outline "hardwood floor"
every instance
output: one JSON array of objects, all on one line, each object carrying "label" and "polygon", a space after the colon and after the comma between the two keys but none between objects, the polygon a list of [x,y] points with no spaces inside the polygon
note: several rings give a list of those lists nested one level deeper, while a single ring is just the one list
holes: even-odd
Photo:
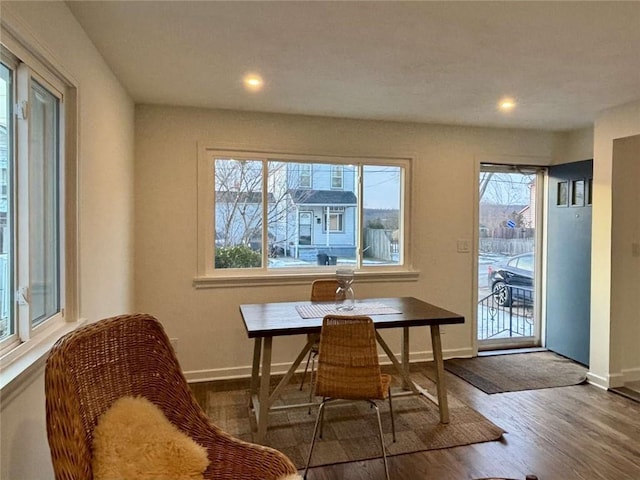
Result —
[{"label": "hardwood floor", "polygon": [[[640,404],[623,396],[586,384],[574,386],[489,395],[446,371],[447,387],[452,394],[507,431],[502,440],[460,447],[389,457],[389,467],[392,480],[465,480],[492,477],[502,477],[524,480],[527,474],[537,475],[539,480],[640,480]],[[307,480],[375,480],[384,478],[384,468],[381,459],[311,468]],[[203,395],[196,383],[191,386],[198,397]]]},{"label": "hardwood floor", "polygon": [[[534,474],[541,480],[640,480],[640,404],[621,396],[586,384],[575,386],[488,395],[448,372],[445,377],[450,392],[507,431],[502,441],[389,457],[391,479],[458,480],[491,477],[504,477],[524,480],[526,474]],[[381,459],[310,469],[308,480],[372,480],[385,478]]]}]

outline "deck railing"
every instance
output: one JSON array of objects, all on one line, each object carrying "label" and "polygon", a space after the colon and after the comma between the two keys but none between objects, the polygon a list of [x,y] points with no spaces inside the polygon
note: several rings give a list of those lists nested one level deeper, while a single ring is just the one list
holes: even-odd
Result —
[{"label": "deck railing", "polygon": [[533,292],[532,288],[504,285],[505,290],[500,296],[498,292],[493,292],[481,299],[478,303],[478,340],[498,338],[521,337],[533,336]]}]

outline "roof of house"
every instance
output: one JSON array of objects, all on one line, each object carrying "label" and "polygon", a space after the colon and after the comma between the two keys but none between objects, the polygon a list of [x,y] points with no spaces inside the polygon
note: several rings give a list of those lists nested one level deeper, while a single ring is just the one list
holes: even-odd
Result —
[{"label": "roof of house", "polygon": [[322,190],[309,190],[298,189],[294,190],[290,190],[289,193],[295,203],[307,205],[319,205],[323,206],[332,205],[339,205],[344,206],[353,205],[353,206],[357,205],[357,199],[354,193],[350,191]]}]

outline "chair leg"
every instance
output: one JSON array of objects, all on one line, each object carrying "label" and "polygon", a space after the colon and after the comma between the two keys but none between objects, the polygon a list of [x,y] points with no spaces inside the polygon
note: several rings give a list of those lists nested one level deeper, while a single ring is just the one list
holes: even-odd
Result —
[{"label": "chair leg", "polygon": [[[311,355],[311,367],[310,384],[309,399],[309,403],[312,403],[313,400],[314,386],[315,361],[316,354]],[[311,414],[311,409],[309,406],[308,410],[308,414]],[[305,375],[306,373],[306,368],[305,370]],[[304,377],[303,380],[304,382]]]},{"label": "chair leg", "polygon": [[380,439],[380,443],[382,451],[384,467],[385,467],[386,480],[389,480],[389,473],[385,447],[384,444],[382,425],[379,409],[375,402],[369,400],[370,404],[371,404],[375,407],[378,421]]},{"label": "chair leg", "polygon": [[311,360],[313,353],[310,349],[308,356],[305,368],[301,382],[300,387],[300,391],[302,391],[307,372],[308,371],[309,363]]},{"label": "chair leg", "polygon": [[[324,409],[323,409],[320,415],[320,428],[319,437],[322,438],[323,438],[324,415]],[[323,404],[331,400],[324,397],[323,397]]]},{"label": "chair leg", "polygon": [[388,393],[389,405],[391,419],[392,431],[392,435],[393,441],[395,444],[396,440],[395,423],[394,419],[392,401],[391,388],[389,387]]},{"label": "chair leg", "polygon": [[310,464],[313,449],[315,444],[316,436],[318,425],[323,414],[324,413],[325,401],[320,404],[314,428],[311,446],[310,447],[304,472],[303,479],[306,480],[308,471]]}]

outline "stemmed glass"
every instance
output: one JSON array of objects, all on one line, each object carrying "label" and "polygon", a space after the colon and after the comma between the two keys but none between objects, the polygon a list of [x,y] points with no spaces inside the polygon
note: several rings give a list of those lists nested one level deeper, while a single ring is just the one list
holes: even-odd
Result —
[{"label": "stemmed glass", "polygon": [[336,278],[338,282],[338,287],[336,291],[336,309],[339,311],[350,311],[354,309],[355,303],[354,291],[353,290],[352,285],[354,278],[354,270],[350,268],[341,268],[336,270]]}]

